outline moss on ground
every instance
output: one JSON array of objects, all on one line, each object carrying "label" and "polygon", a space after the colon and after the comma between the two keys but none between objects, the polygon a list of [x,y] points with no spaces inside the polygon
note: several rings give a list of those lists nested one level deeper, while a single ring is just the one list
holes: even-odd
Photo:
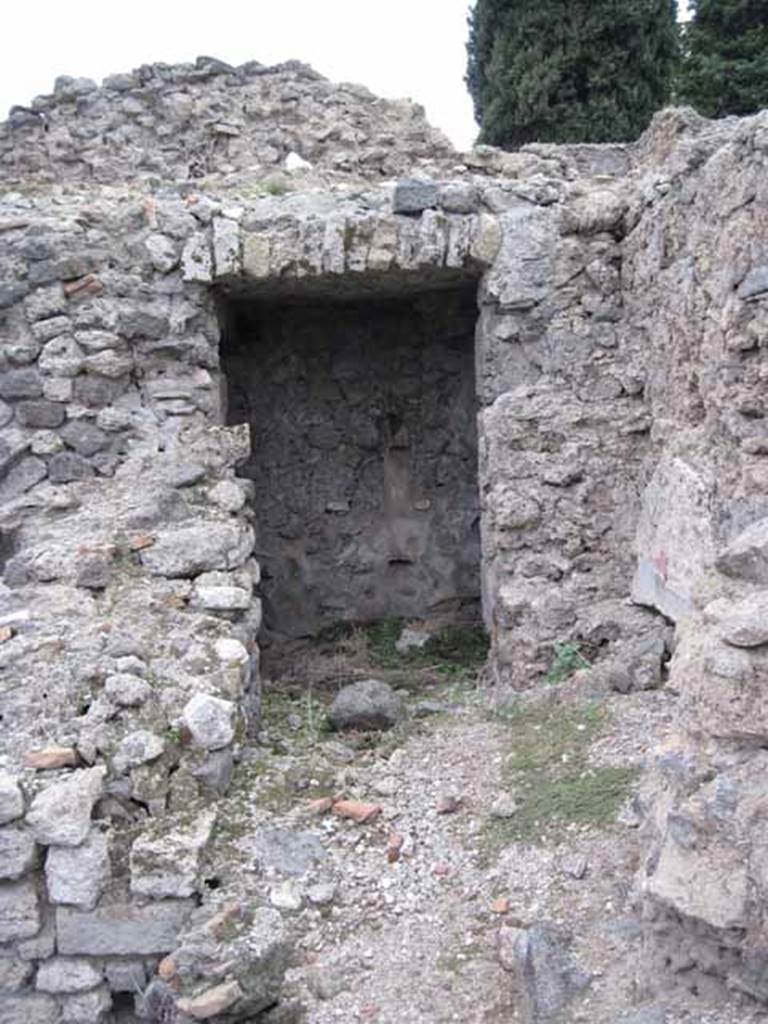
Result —
[{"label": "moss on ground", "polygon": [[518,804],[517,814],[507,819],[491,819],[485,828],[484,843],[485,852],[490,854],[513,842],[544,842],[569,825],[607,827],[612,823],[637,774],[636,767],[595,766],[589,763],[589,747],[607,725],[607,713],[600,705],[592,704],[578,708],[554,706],[513,709],[503,717],[511,733],[510,750],[503,767],[503,782]]},{"label": "moss on ground", "polygon": [[372,663],[380,668],[426,670],[436,673],[440,678],[465,679],[475,676],[484,665],[488,654],[489,640],[481,626],[450,626],[436,632],[422,648],[410,650],[404,653],[397,651],[396,644],[403,630],[403,619],[390,617],[363,626]]}]

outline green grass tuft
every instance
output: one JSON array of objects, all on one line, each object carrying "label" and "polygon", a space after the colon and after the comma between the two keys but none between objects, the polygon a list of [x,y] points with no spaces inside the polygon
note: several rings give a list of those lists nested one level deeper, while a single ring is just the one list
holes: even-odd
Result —
[{"label": "green grass tuft", "polygon": [[554,645],[554,657],[551,665],[545,676],[545,683],[556,684],[562,682],[576,671],[589,667],[589,663],[581,653],[577,645],[570,643],[556,643]]},{"label": "green grass tuft", "polygon": [[402,632],[403,620],[396,617],[388,617],[369,624],[364,627],[370,658],[376,666],[387,669],[429,669],[441,676],[454,679],[459,678],[465,679],[476,674],[484,665],[488,654],[489,640],[484,630],[478,626],[449,626],[435,633],[422,649],[414,649],[404,653],[398,652],[395,646]]},{"label": "green grass tuft", "polygon": [[513,842],[542,842],[570,824],[604,827],[612,823],[637,774],[636,767],[592,766],[588,757],[589,747],[606,726],[606,713],[598,704],[580,708],[544,707],[509,711],[504,717],[512,732],[511,747],[503,768],[503,782],[518,803],[518,811],[511,819],[492,819],[486,827],[485,842],[486,852],[497,851]]}]

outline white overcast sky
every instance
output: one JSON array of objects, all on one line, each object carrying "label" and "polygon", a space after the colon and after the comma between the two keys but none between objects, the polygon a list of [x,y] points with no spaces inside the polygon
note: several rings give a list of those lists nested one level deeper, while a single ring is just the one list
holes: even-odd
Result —
[{"label": "white overcast sky", "polygon": [[236,64],[253,59],[268,65],[293,58],[309,63],[331,80],[360,82],[379,95],[392,98],[409,97],[424,105],[431,122],[442,129],[462,150],[471,144],[475,133],[471,104],[463,82],[465,66],[466,18],[472,0],[198,0],[79,0],[75,5],[56,0],[5,0],[0,20],[0,121],[13,104],[27,105],[35,95],[51,91],[55,77],[63,74],[100,80],[111,73],[130,70],[144,63],[190,61],[202,53]]}]

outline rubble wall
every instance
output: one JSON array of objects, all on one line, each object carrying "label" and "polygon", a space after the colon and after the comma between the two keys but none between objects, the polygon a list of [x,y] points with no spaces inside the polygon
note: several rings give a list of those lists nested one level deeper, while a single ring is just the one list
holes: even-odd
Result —
[{"label": "rubble wall", "polygon": [[153,64],[107,78],[100,86],[90,79],[59,77],[50,95],[36,97],[29,106],[13,107],[8,121],[0,127],[0,166],[4,179],[114,183],[136,180],[177,181],[199,180],[216,173],[247,173],[251,184],[281,169],[289,153],[334,173],[350,173],[375,179],[404,172],[417,158],[447,158],[452,152],[447,139],[425,122],[423,109],[409,101],[382,100],[358,84],[336,85],[297,60],[270,68],[254,61],[236,68],[210,57],[200,57],[194,64],[176,65]]},{"label": "rubble wall", "polygon": [[[308,279],[327,291],[351,275],[367,285],[428,292],[436,277],[476,281],[498,249],[498,227],[473,192],[428,185],[425,203],[406,189],[396,202],[391,188],[366,192],[342,182],[314,203],[300,194],[265,195],[260,188],[238,205],[216,191],[44,186],[25,195],[9,185],[0,200],[2,361],[2,508],[3,554],[0,715],[3,721],[0,886],[0,1013],[4,1020],[101,1022],[130,1005],[149,1020],[196,1011],[212,985],[207,965],[217,913],[226,913],[228,949],[238,967],[213,1000],[229,1020],[252,1019],[276,1004],[287,961],[286,930],[278,912],[211,901],[205,879],[218,873],[206,859],[217,826],[216,799],[229,788],[236,762],[259,731],[260,564],[254,556],[257,485],[235,472],[251,455],[249,424],[226,426],[227,385],[222,375],[217,290],[244,287],[255,295],[302,288]],[[171,988],[157,972],[169,952],[179,968]],[[465,409],[460,418],[469,440],[472,426]]]},{"label": "rubble wall", "polygon": [[694,118],[660,118],[642,156],[635,210],[624,246],[627,354],[643,378],[652,425],[637,535],[638,563],[633,584],[633,597],[659,609],[677,625],[668,685],[679,693],[678,718],[647,789],[649,851],[641,882],[648,899],[648,974],[669,961],[677,964],[679,984],[706,986],[721,982],[764,1001],[768,996],[766,984],[765,790],[762,781],[766,732],[765,561],[766,551],[766,330],[768,207],[766,203],[766,117],[710,123]]},{"label": "rubble wall", "polygon": [[[0,1015],[8,1021],[98,1023],[137,992],[145,1014],[200,1012],[203,999],[213,1020],[253,1019],[277,1001],[288,950],[279,913],[265,908],[223,920],[205,885],[205,858],[216,823],[216,803],[259,728],[260,569],[255,523],[270,499],[237,469],[253,453],[249,424],[228,426],[216,295],[247,293],[254,302],[426,292],[445,274],[479,282],[475,346],[484,617],[492,640],[490,668],[500,690],[532,686],[544,677],[559,643],[576,645],[592,662],[592,681],[621,689],[660,685],[676,633],[668,683],[680,694],[678,728],[645,795],[649,857],[644,869],[650,961],[684,940],[698,974],[765,999],[763,749],[766,556],[764,434],[765,116],[710,124],[678,112],[661,114],[637,147],[529,147],[517,153],[451,154],[410,106],[385,106],[395,144],[373,134],[382,108],[358,90],[336,89],[300,67],[227,69],[205,59],[176,69],[154,66],[96,87],[76,80],[14,115],[0,132],[0,555],[0,711],[3,727],[0,791]],[[213,997],[204,967],[225,924],[232,970]],[[168,986],[159,959],[172,951],[183,969]],[[339,135],[355,123],[357,148]],[[409,179],[371,183],[409,168]]]}]

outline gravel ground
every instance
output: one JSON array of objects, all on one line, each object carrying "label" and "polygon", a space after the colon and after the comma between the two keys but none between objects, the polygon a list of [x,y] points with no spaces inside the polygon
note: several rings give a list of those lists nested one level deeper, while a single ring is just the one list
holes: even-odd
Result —
[{"label": "gravel ground", "polygon": [[[671,979],[637,979],[642,939],[633,887],[642,847],[631,805],[651,748],[669,730],[676,698],[662,691],[605,698],[603,718],[583,750],[590,770],[636,767],[638,773],[607,822],[550,823],[523,841],[499,842],[498,829],[515,825],[516,818],[498,819],[492,813],[516,796],[506,768],[526,747],[531,722],[491,712],[484,693],[467,687],[459,695],[445,688],[429,694],[444,711],[411,722],[371,747],[317,732],[323,708],[299,699],[281,704],[279,716],[267,710],[268,747],[252,752],[247,784],[231,800],[232,831],[224,837],[241,855],[231,883],[282,909],[296,937],[297,955],[286,982],[286,998],[300,1000],[311,1024],[364,1021],[385,1024],[521,1022],[519,997],[498,956],[499,929],[549,920],[571,935],[578,964],[593,975],[592,983],[568,1010],[563,1020],[593,1024],[624,1024],[624,1014],[646,1009],[634,1024],[754,1024],[767,1016],[718,992],[696,998]],[[365,825],[310,810],[310,800],[329,795],[380,804],[382,813]],[[553,714],[582,714],[586,705],[575,687],[565,687]],[[273,855],[260,854],[258,836],[279,829]],[[290,874],[298,833],[311,863],[297,863]],[[549,717],[538,733],[551,743]]]}]

